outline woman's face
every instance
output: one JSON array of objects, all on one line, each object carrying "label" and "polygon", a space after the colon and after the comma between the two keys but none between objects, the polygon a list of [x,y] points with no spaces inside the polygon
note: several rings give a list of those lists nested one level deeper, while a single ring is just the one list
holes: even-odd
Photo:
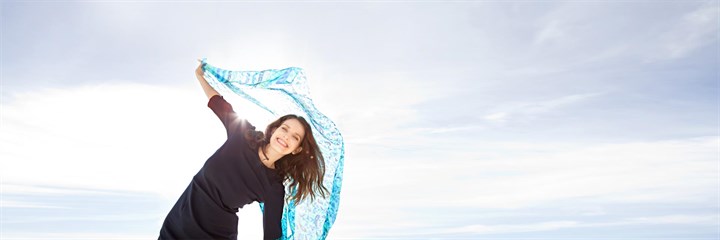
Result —
[{"label": "woman's face", "polygon": [[303,126],[297,119],[287,119],[274,131],[271,137],[270,142],[270,146],[276,151],[283,155],[300,152],[302,148],[298,148],[300,145],[305,133]]}]

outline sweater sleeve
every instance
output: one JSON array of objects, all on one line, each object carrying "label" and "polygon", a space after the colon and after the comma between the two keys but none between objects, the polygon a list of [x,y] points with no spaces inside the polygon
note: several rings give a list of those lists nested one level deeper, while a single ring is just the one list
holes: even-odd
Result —
[{"label": "sweater sleeve", "polygon": [[249,130],[255,130],[255,127],[246,120],[239,118],[237,114],[233,109],[232,105],[225,100],[222,95],[214,95],[209,99],[208,106],[216,115],[225,127],[227,136],[230,136],[231,132],[236,128],[240,127],[241,132],[245,132]]},{"label": "sweater sleeve", "polygon": [[271,239],[273,240],[282,238],[283,231],[282,233],[281,222],[283,213],[284,203],[284,197],[285,195],[284,188],[279,188],[279,190],[274,191],[272,195],[266,199],[264,205],[263,218],[263,222],[264,238],[262,238],[266,240]]}]

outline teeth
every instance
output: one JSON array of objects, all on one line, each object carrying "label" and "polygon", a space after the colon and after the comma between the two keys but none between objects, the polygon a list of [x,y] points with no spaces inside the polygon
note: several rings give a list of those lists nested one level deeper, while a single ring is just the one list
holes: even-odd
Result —
[{"label": "teeth", "polygon": [[278,138],[277,140],[279,144],[280,143],[283,147],[287,147],[287,144],[283,142],[283,141]]}]

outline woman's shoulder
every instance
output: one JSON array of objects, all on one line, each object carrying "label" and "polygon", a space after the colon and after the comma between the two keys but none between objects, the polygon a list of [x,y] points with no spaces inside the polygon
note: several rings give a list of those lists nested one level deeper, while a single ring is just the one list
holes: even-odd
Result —
[{"label": "woman's shoulder", "polygon": [[238,122],[235,128],[230,133],[233,137],[237,138],[241,141],[246,142],[250,148],[256,149],[259,142],[263,141],[264,137],[264,133],[262,131],[258,131],[254,125],[250,123],[247,119],[239,118],[235,121],[239,121]]}]

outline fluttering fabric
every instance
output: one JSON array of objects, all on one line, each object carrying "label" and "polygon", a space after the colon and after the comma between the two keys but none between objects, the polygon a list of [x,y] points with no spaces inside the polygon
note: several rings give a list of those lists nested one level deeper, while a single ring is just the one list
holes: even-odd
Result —
[{"label": "fluttering fabric", "polygon": [[[313,135],[320,148],[325,161],[325,170],[323,185],[331,192],[327,198],[316,197],[314,201],[306,200],[296,205],[292,200],[285,206],[282,218],[283,239],[325,239],[336,218],[339,204],[344,160],[344,141],[336,125],[315,107],[309,95],[309,87],[302,68],[292,67],[278,70],[274,69],[259,71],[242,71],[221,69],[207,63],[206,59],[202,59],[205,77],[209,84],[221,94],[231,92],[272,114],[276,118],[289,113],[304,117],[310,123]],[[286,197],[294,195],[297,189],[291,189],[286,185]],[[260,203],[261,211],[264,211],[264,205]]]}]

